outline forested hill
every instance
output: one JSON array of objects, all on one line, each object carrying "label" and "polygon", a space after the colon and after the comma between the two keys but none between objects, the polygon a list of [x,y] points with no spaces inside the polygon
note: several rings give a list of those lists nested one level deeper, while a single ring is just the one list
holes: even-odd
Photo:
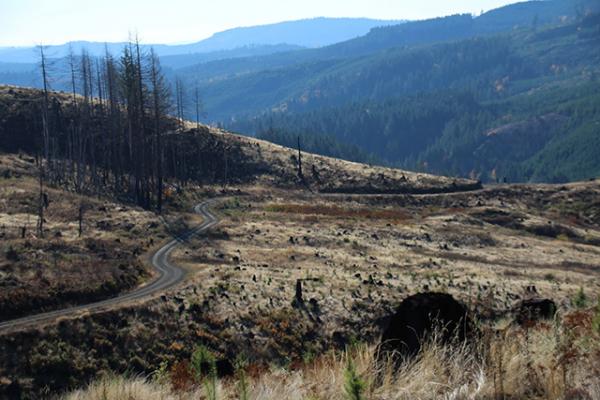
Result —
[{"label": "forested hill", "polygon": [[[204,63],[176,70],[177,74],[191,84],[197,82],[203,94],[207,113],[211,121],[223,121],[276,108],[287,110],[343,104],[348,101],[369,98],[381,100],[390,96],[389,91],[404,95],[406,85],[411,90],[431,90],[414,81],[413,75],[438,63],[440,49],[443,53],[441,62],[455,62],[446,56],[453,51],[462,69],[457,68],[456,74],[471,75],[473,68],[480,68],[479,60],[490,63],[508,63],[506,47],[514,41],[521,41],[522,37],[506,37],[516,32],[525,35],[546,30],[548,26],[568,26],[581,19],[588,13],[600,10],[600,3],[596,0],[551,0],[518,3],[485,13],[479,16],[457,15],[373,29],[368,35],[322,48],[279,53],[260,57],[241,58]],[[465,41],[470,39],[473,46],[470,59],[459,58]],[[448,48],[443,45],[463,40],[459,47]],[[370,91],[355,91],[358,85],[373,87]],[[485,40],[496,37],[496,42],[481,42],[475,39]],[[396,82],[388,84],[390,78]]]},{"label": "forested hill", "polygon": [[[285,136],[302,135],[331,137],[347,146],[355,146],[381,163],[436,173],[469,176],[487,181],[547,181],[556,182],[585,179],[600,175],[600,82],[600,15],[591,14],[570,23],[516,30],[509,33],[423,46],[391,49],[379,54],[325,67],[306,81],[302,70],[271,71],[272,75],[280,74],[282,88],[297,88],[302,95],[291,95],[268,112],[231,121],[228,126],[240,132],[262,134],[269,129],[273,141],[282,141]],[[254,98],[255,104],[268,99],[268,93],[263,92]],[[264,84],[268,81],[259,79],[255,84]],[[241,76],[240,81],[252,78]]]}]

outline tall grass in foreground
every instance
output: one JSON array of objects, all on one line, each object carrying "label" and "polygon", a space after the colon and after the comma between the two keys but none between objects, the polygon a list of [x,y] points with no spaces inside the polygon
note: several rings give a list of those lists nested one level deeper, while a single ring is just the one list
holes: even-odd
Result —
[{"label": "tall grass in foreground", "polygon": [[293,400],[325,399],[342,400],[396,400],[555,399],[581,399],[600,400],[600,339],[593,326],[594,312],[575,311],[559,322],[542,323],[532,327],[516,328],[486,333],[476,346],[442,346],[434,341],[425,344],[422,352],[416,359],[395,368],[388,362],[377,362],[376,347],[364,345],[354,346],[345,352],[326,354],[297,370],[272,369],[257,376],[238,374],[233,378],[217,381],[209,387],[201,382],[193,384],[186,390],[175,390],[172,384],[141,379],[106,378],[92,384],[86,389],[66,395],[65,400],[168,400],[214,399]]}]

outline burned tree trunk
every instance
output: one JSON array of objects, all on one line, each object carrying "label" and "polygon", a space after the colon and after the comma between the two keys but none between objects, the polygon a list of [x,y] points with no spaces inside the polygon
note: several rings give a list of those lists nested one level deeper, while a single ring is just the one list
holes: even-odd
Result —
[{"label": "burned tree trunk", "polygon": [[302,181],[304,181],[304,178],[302,170],[302,156],[301,149],[300,136],[298,136],[298,178]]},{"label": "burned tree trunk", "polygon": [[304,303],[302,291],[302,280],[297,278],[295,290],[295,294],[294,298],[292,302],[292,306],[296,308],[304,307]]},{"label": "burned tree trunk", "polygon": [[78,236],[81,237],[83,233],[83,223],[84,211],[84,207],[83,202],[80,202],[79,208],[78,211]]}]

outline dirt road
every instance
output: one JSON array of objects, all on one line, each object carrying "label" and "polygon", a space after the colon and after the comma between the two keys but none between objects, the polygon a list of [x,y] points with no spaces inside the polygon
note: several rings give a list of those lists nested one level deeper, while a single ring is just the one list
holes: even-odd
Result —
[{"label": "dirt road", "polygon": [[116,297],[89,304],[72,307],[24,317],[8,321],[0,322],[0,332],[11,330],[17,330],[50,322],[59,317],[71,316],[83,312],[90,313],[142,299],[166,291],[182,281],[185,274],[184,270],[169,261],[169,255],[179,244],[194,235],[204,232],[219,222],[218,218],[210,212],[209,207],[214,200],[209,200],[197,205],[193,210],[204,218],[204,222],[195,228],[176,238],[159,249],[151,258],[153,266],[158,273],[158,277],[154,281],[135,290]]}]

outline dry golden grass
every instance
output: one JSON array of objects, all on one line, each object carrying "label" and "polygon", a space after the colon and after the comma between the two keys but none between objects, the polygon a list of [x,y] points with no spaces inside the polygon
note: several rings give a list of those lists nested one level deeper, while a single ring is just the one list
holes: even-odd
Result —
[{"label": "dry golden grass", "polygon": [[[304,183],[312,189],[318,192],[333,193],[425,193],[448,192],[460,190],[471,190],[479,187],[476,181],[467,179],[445,177],[424,173],[419,173],[397,169],[352,162],[303,152],[302,159],[304,174]],[[269,142],[235,134],[218,129],[211,128],[209,132],[230,145],[240,146],[242,153],[256,164],[260,164],[267,173],[258,174],[257,182],[272,186],[290,188],[305,187],[299,181],[297,175],[297,150],[280,146]],[[195,123],[187,123],[186,128],[191,129],[195,128]]]},{"label": "dry golden grass", "polygon": [[[211,311],[231,321],[255,320],[255,315],[276,314],[289,308],[294,297],[296,281],[302,279],[305,300],[314,299],[318,305],[318,317],[325,322],[318,329],[324,340],[329,340],[336,331],[355,325],[367,337],[375,337],[377,321],[408,296],[423,291],[446,291],[488,317],[501,316],[523,297],[528,286],[534,285],[541,296],[553,298],[561,307],[568,307],[580,287],[592,298],[600,291],[600,248],[570,239],[539,236],[526,229],[528,221],[556,221],[557,217],[528,204],[527,192],[510,195],[491,190],[488,194],[435,195],[408,197],[326,197],[276,191],[264,192],[227,201],[219,211],[225,215],[218,229],[206,237],[195,238],[173,253],[174,260],[192,272],[190,286],[180,292],[187,303],[209,304]],[[513,228],[485,222],[490,209],[523,216],[523,228]],[[587,226],[588,236],[595,236],[600,231],[594,226]],[[268,332],[252,331],[268,342]],[[578,225],[569,225],[573,231],[584,230]],[[600,192],[596,184],[589,189]]]},{"label": "dry golden grass", "polygon": [[70,400],[107,400],[111,399],[120,400],[167,400],[176,399],[177,397],[169,393],[168,388],[161,388],[159,385],[150,383],[142,378],[128,379],[118,377],[104,379],[93,384],[88,387],[85,392],[76,392],[66,397]]},{"label": "dry golden grass", "polygon": [[[419,400],[564,399],[600,400],[600,377],[598,373],[600,357],[600,344],[598,333],[591,331],[589,326],[581,323],[581,316],[574,313],[564,320],[522,329],[513,327],[501,333],[487,333],[477,345],[442,346],[434,340],[426,344],[417,358],[396,368],[388,362],[377,361],[376,348],[366,345],[357,345],[342,353],[328,353],[295,369],[273,368],[258,374],[244,375],[246,390],[242,390],[240,370],[234,378],[218,381],[211,385],[209,380],[189,382],[189,390],[174,390],[170,382],[181,378],[181,371],[175,376],[152,380],[113,378],[103,379],[82,390],[66,395],[65,400],[101,399],[106,400],[125,399],[204,399],[303,400],[307,399],[338,400],[366,399],[373,400]],[[348,390],[350,362],[354,367],[359,397],[351,397]],[[207,396],[208,386],[216,389],[216,397]]]},{"label": "dry golden grass", "polygon": [[296,214],[312,214],[330,217],[380,219],[395,221],[407,220],[411,217],[404,211],[395,209],[376,209],[363,207],[359,208],[351,208],[332,205],[287,204],[269,204],[265,206],[265,210],[271,212],[278,212]]}]

